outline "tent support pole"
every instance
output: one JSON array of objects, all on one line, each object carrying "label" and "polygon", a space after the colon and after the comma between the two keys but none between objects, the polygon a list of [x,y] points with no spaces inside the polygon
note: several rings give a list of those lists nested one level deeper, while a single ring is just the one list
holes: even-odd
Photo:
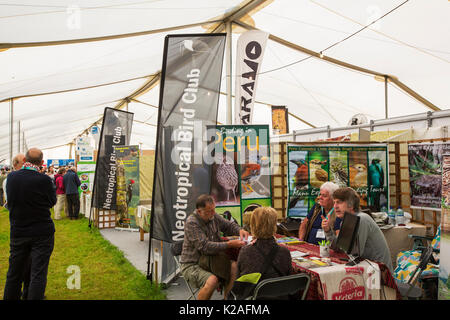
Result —
[{"label": "tent support pole", "polygon": [[385,81],[384,81],[385,83],[385,119],[388,119],[388,77],[386,76],[384,77]]},{"label": "tent support pole", "polygon": [[21,151],[21,124],[19,120],[18,123],[18,141],[17,152],[20,153]]},{"label": "tent support pole", "polygon": [[10,146],[9,150],[10,156],[10,165],[12,168],[13,160],[13,123],[14,121],[13,116],[13,99],[10,99],[10,133],[9,131],[10,137]]},{"label": "tent support pole", "polygon": [[227,119],[226,123],[230,125],[233,123],[232,116],[232,23],[227,21],[226,26],[226,71],[227,69],[226,76],[227,102]]}]

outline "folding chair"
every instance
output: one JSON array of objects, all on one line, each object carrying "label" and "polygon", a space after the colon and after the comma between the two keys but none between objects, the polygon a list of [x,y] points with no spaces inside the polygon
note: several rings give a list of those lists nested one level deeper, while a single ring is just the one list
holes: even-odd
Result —
[{"label": "folding chair", "polygon": [[432,254],[429,262],[427,268],[423,271],[418,280],[424,290],[425,295],[424,299],[437,300],[439,268],[440,238],[441,228],[439,225],[434,238],[414,235],[407,236],[415,240],[412,249],[399,252],[397,256],[396,265],[393,275],[396,280],[406,283],[411,273],[415,270],[421,259],[423,251],[431,245],[432,250]]},{"label": "folding chair", "polygon": [[[177,271],[179,267],[180,269],[180,262],[179,262],[182,251],[184,241],[183,240],[181,241],[175,242],[171,244],[171,251],[177,265]],[[193,289],[187,280],[180,274],[178,274],[180,278],[183,278],[189,290],[191,295],[190,296],[187,300],[193,299],[196,300],[196,295],[200,288],[197,288]]]},{"label": "folding chair", "polygon": [[255,289],[251,300],[266,299],[278,299],[282,297],[292,296],[301,292],[302,292],[300,300],[304,300],[310,285],[310,276],[305,273],[300,273],[296,274],[266,279],[259,282]]},{"label": "folding chair", "polygon": [[420,279],[422,272],[426,269],[429,262],[431,258],[433,252],[433,248],[431,246],[427,246],[422,252],[419,263],[415,269],[411,274],[407,282],[405,283],[397,280],[397,286],[400,293],[404,299],[420,299],[422,296],[422,288],[416,286],[417,281]]}]

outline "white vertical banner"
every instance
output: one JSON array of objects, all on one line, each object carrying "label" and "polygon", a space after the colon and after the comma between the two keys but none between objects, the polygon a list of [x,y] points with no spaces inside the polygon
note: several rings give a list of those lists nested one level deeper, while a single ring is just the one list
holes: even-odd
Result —
[{"label": "white vertical banner", "polygon": [[235,124],[251,124],[253,119],[253,114],[254,98],[257,86],[257,82],[258,74],[260,71],[267,40],[269,35],[268,33],[258,30],[251,30],[240,35],[237,45],[236,62],[236,81],[235,88],[236,92],[235,97]]}]

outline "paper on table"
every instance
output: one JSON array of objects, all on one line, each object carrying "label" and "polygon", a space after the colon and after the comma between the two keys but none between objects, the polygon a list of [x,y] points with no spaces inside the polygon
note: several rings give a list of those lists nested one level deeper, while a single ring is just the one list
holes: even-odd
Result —
[{"label": "paper on table", "polygon": [[291,257],[294,258],[302,257],[304,256],[309,254],[298,251],[290,251]]},{"label": "paper on table", "polygon": [[247,243],[245,244],[250,244],[253,239],[253,238],[250,234],[247,239],[246,241],[245,239],[243,240]]}]

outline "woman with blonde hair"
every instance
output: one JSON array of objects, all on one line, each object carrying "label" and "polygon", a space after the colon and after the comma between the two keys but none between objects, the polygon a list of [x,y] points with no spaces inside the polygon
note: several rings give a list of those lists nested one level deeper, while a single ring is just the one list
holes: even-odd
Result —
[{"label": "woman with blonde hair", "polygon": [[286,247],[282,247],[278,245],[274,236],[277,228],[277,214],[276,210],[270,207],[259,207],[253,211],[250,221],[251,234],[255,240],[252,243],[241,248],[239,254],[237,262],[238,270],[238,278],[243,275],[255,273],[261,273],[261,278],[258,280],[288,275],[293,272],[290,252]]}]

